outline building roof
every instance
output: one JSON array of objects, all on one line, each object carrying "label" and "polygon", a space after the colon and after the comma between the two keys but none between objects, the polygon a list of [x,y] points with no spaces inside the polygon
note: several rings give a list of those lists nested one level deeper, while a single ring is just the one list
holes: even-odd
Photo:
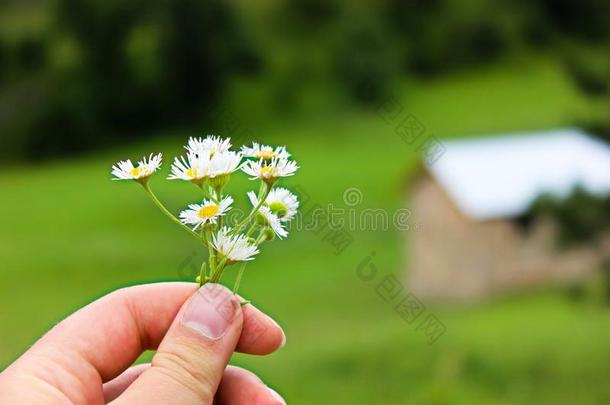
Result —
[{"label": "building roof", "polygon": [[610,193],[610,146],[575,129],[561,129],[551,131],[522,133],[472,139],[448,140],[441,141],[446,150],[443,155],[428,169],[459,209],[473,219],[484,220],[513,217],[523,214],[537,197],[545,192],[560,197],[566,196],[578,185],[593,193],[603,195]]}]

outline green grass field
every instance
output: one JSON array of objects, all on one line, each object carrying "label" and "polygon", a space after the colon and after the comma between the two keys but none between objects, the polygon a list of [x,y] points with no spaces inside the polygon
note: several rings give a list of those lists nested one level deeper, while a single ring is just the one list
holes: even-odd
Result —
[{"label": "green grass field", "polygon": [[[353,231],[353,243],[341,254],[335,255],[331,245],[313,232],[300,231],[281,243],[270,244],[248,269],[242,285],[241,293],[284,325],[288,338],[287,347],[267,358],[236,355],[234,362],[251,368],[293,404],[360,404],[603,403],[610,401],[610,387],[605,380],[610,370],[610,312],[598,305],[571,303],[561,291],[548,291],[502,299],[473,308],[428,308],[446,324],[447,333],[431,346],[423,334],[402,320],[375,292],[375,282],[363,282],[356,274],[357,265],[374,250],[379,275],[394,274],[403,277],[405,235],[395,231]],[[136,145],[63,162],[6,168],[0,175],[1,200],[0,267],[0,368],[9,364],[49,327],[79,307],[116,288],[139,283],[184,279],[179,268],[194,253],[203,258],[195,243],[156,211],[137,185],[110,181],[109,167],[114,161],[159,150],[165,152],[165,175],[171,157],[181,152],[181,144],[189,134],[169,131]],[[370,111],[328,111],[297,119],[256,120],[247,100],[235,110],[265,142],[287,144],[303,169],[283,184],[301,186],[316,203],[344,206],[342,195],[348,187],[358,187],[365,197],[358,208],[383,208],[391,211],[403,206],[408,175],[417,167],[417,152],[403,142],[379,116]],[[528,65],[516,60],[497,67],[426,83],[407,83],[395,89],[395,96],[437,137],[566,126],[588,108],[553,65],[543,62]],[[160,175],[152,181],[158,193],[175,212],[199,198],[195,188],[183,183],[165,182]],[[248,181],[238,175],[230,190],[240,193],[236,202],[245,207]]]}]

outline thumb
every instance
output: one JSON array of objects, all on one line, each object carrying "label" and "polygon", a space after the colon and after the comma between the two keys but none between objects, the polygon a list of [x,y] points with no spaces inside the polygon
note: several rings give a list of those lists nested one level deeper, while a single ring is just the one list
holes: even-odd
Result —
[{"label": "thumb", "polygon": [[182,307],[152,360],[151,365],[113,404],[131,404],[176,403],[187,405],[212,404],[217,389],[224,371],[240,337],[242,328],[243,316],[237,297],[224,287],[218,284],[206,284],[195,293]]}]

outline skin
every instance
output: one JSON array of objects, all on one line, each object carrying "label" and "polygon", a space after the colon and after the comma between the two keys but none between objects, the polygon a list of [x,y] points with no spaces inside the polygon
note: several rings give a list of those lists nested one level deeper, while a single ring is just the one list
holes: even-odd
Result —
[{"label": "skin", "polygon": [[[203,297],[207,292],[191,283],[161,283],[131,287],[116,291],[84,307],[57,325],[37,342],[24,354],[0,374],[0,404],[15,404],[127,404],[281,404],[285,403],[278,394],[271,390],[254,373],[227,364],[234,351],[265,356],[284,345],[285,335],[276,322],[250,304],[239,306],[240,299],[222,287],[233,315],[227,318],[224,332],[219,336],[202,333],[187,324],[185,312],[196,293]],[[131,366],[144,350],[157,350],[150,364]]]}]

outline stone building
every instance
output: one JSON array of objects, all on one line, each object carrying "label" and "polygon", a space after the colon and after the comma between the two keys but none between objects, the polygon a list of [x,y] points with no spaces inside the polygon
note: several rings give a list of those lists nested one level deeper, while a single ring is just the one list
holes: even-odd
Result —
[{"label": "stone building", "polygon": [[539,285],[570,282],[584,278],[597,270],[604,254],[610,253],[610,243],[600,241],[590,246],[561,251],[556,248],[556,227],[551,219],[539,219],[526,230],[514,220],[526,213],[534,200],[544,192],[560,197],[566,196],[578,185],[593,193],[606,194],[610,192],[610,147],[577,130],[561,130],[470,139],[444,141],[445,152],[440,159],[416,176],[409,191],[412,216],[421,226],[418,231],[409,234],[409,261],[408,282],[410,290],[423,299],[471,301],[504,292]]}]

